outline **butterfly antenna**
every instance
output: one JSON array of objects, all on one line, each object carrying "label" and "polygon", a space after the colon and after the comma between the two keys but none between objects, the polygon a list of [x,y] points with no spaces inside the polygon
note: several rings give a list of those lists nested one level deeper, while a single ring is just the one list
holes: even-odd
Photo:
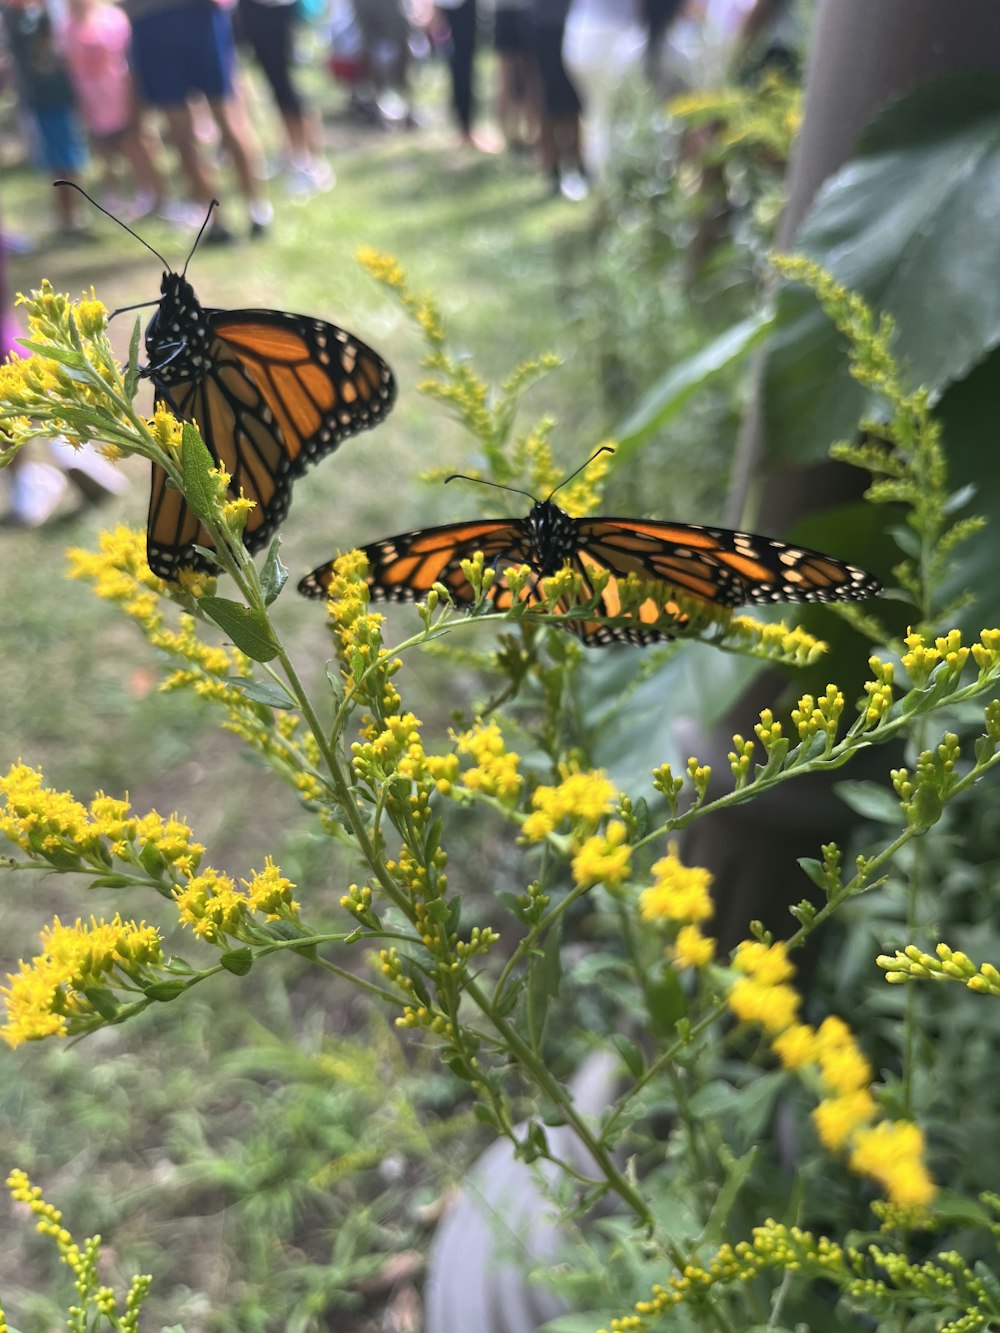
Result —
[{"label": "butterfly antenna", "polygon": [[123,221],[101,205],[75,182],[61,179],[53,182],[54,187],[61,187],[65,186],[76,190],[94,207],[113,221],[153,254],[159,260],[166,270],[170,271],[170,266],[160,253]]},{"label": "butterfly antenna", "polygon": [[465,474],[456,473],[450,475],[443,480],[445,485],[454,480],[460,479],[525,496],[533,502],[537,503],[536,497],[522,489]]},{"label": "butterfly antenna", "polygon": [[180,275],[184,278],[189,263],[195,252],[209,224],[214,210],[219,207],[219,201],[213,198],[210,202],[206,215],[202,223]]},{"label": "butterfly antenna", "polygon": [[549,494],[545,499],[549,502],[556,493],[567,485],[578,475],[586,469],[599,456],[603,453],[614,453],[615,451],[613,447],[605,445],[600,447],[581,465],[572,473],[561,481]]}]

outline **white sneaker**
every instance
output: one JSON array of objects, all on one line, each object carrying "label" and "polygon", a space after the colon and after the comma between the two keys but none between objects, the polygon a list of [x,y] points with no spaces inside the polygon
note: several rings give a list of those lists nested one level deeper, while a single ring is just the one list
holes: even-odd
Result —
[{"label": "white sneaker", "polygon": [[327,191],[333,187],[336,179],[333,170],[323,158],[316,158],[309,164],[293,164],[288,170],[285,177],[285,183],[288,194],[292,197],[301,200]]},{"label": "white sneaker", "polygon": [[117,467],[90,448],[75,448],[62,438],[51,441],[51,448],[55,461],[86,501],[95,504],[125,492],[128,488],[128,481]]},{"label": "white sneaker", "polygon": [[10,476],[10,502],[7,518],[7,522],[26,527],[39,527],[53,515],[66,491],[68,482],[58,467],[28,459],[20,464]]}]

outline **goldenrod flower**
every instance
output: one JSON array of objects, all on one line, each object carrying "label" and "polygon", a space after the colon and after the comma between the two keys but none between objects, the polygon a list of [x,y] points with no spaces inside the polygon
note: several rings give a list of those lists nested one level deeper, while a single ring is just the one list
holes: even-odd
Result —
[{"label": "goldenrod flower", "polygon": [[679,858],[677,842],[670,841],[667,856],[657,861],[652,868],[655,883],[640,894],[639,909],[641,917],[647,921],[663,920],[692,923],[705,921],[713,915],[714,907],[710,893],[713,875],[706,868],[685,866]]},{"label": "goldenrod flower", "polygon": [[821,1100],[811,1115],[821,1142],[830,1151],[838,1151],[845,1146],[859,1128],[873,1120],[878,1110],[875,1101],[868,1089],[859,1089],[849,1093]]},{"label": "goldenrod flower", "polygon": [[734,968],[752,977],[761,985],[775,985],[789,980],[794,976],[795,968],[788,958],[787,946],[784,941],[776,941],[769,945],[761,942],[744,940],[737,947],[733,960]]},{"label": "goldenrod flower", "polygon": [[480,719],[472,728],[457,737],[457,750],[460,755],[467,755],[473,758],[475,764],[462,773],[462,784],[468,789],[495,797],[506,804],[514,804],[524,782],[518,770],[520,756],[515,752],[507,750],[498,724],[494,721],[484,724]]},{"label": "goldenrod flower", "polygon": [[0,833],[28,853],[55,864],[81,858],[91,863],[105,860],[102,838],[92,827],[88,810],[69,793],[45,787],[42,772],[18,762],[0,780]]},{"label": "goldenrod flower", "polygon": [[858,1047],[853,1034],[845,1022],[834,1016],[829,1016],[820,1026],[815,1035],[814,1047],[816,1060],[824,1083],[837,1094],[845,1095],[869,1086],[873,1077],[873,1069]]},{"label": "goldenrod flower", "polygon": [[602,817],[613,809],[618,795],[617,790],[601,769],[587,772],[570,771],[557,786],[538,786],[532,794],[533,813],[529,814],[522,826],[522,832],[529,841],[540,841],[550,833],[565,819],[571,819],[578,827],[594,829]]},{"label": "goldenrod flower", "polygon": [[627,832],[625,825],[620,821],[610,821],[604,834],[596,834],[586,839],[572,857],[571,868],[574,882],[581,887],[588,887],[602,882],[609,888],[622,884],[628,876],[630,865],[631,849],[626,842]]},{"label": "goldenrod flower", "polygon": [[174,890],[181,923],[190,927],[198,937],[211,942],[218,942],[222,936],[233,934],[245,918],[248,907],[247,897],[237,889],[231,877],[210,867]]},{"label": "goldenrod flower", "polygon": [[854,1139],[849,1163],[854,1171],[870,1176],[882,1185],[891,1201],[899,1205],[918,1206],[930,1202],[935,1192],[935,1185],[923,1162],[925,1145],[922,1131],[914,1123],[902,1121],[885,1121],[857,1133]]},{"label": "goldenrod flower", "polygon": [[300,905],[291,896],[296,885],[283,875],[270,856],[266,856],[264,871],[251,872],[251,880],[240,880],[245,887],[248,906],[251,911],[263,913],[272,920],[297,914]]},{"label": "goldenrod flower", "polygon": [[772,1039],[772,1048],[784,1067],[791,1070],[798,1070],[815,1061],[815,1031],[809,1024],[794,1023]]},{"label": "goldenrod flower", "polygon": [[41,934],[43,951],[28,964],[21,960],[18,975],[8,975],[9,986],[1,988],[8,1020],[0,1030],[0,1035],[13,1048],[25,1041],[81,1031],[106,1014],[94,1008],[88,992],[106,988],[117,973],[128,979],[137,978],[163,961],[160,936],[154,928],[116,916],[110,923],[92,917],[88,926],[78,919],[74,926],[63,926],[57,917]]},{"label": "goldenrod flower", "polygon": [[768,984],[754,977],[743,977],[734,982],[727,996],[727,1004],[740,1021],[755,1024],[770,1033],[780,1033],[796,1022],[801,999],[797,991],[790,986]]},{"label": "goldenrod flower", "polygon": [[679,930],[673,946],[673,963],[679,969],[704,967],[714,960],[716,941],[703,935],[698,926],[694,924],[686,924]]}]

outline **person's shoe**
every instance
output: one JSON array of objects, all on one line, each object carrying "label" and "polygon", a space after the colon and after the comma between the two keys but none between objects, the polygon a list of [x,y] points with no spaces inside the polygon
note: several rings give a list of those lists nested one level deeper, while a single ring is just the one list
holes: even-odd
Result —
[{"label": "person's shoe", "polygon": [[75,448],[62,438],[52,440],[51,448],[57,464],[86,501],[92,504],[99,504],[128,490],[127,478],[112,464],[91,448]]},{"label": "person's shoe", "polygon": [[54,465],[28,460],[19,465],[10,478],[10,501],[6,519],[7,523],[23,527],[39,527],[49,519],[58,507],[67,489],[67,481],[60,469]]},{"label": "person's shoe", "polygon": [[308,164],[297,164],[290,167],[286,176],[286,189],[291,197],[302,200],[319,193],[326,192],[334,186],[336,179],[334,172],[324,159],[318,157]]},{"label": "person's shoe", "polygon": [[564,198],[572,202],[582,202],[589,196],[589,186],[585,176],[579,170],[573,169],[562,173],[559,182],[559,191]]},{"label": "person's shoe", "polygon": [[212,246],[232,244],[236,239],[234,233],[220,220],[216,220],[205,233],[202,239],[202,244]]},{"label": "person's shoe", "polygon": [[250,226],[249,235],[251,239],[258,239],[264,236],[274,219],[274,208],[268,200],[263,199],[251,202],[249,211],[250,215]]}]

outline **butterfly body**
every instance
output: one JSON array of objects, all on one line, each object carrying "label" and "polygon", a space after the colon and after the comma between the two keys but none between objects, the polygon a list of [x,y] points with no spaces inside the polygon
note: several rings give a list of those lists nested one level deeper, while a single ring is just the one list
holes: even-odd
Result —
[{"label": "butterfly body", "polygon": [[[264,546],[287,514],[294,479],[348,437],[374,425],[390,411],[396,395],[393,372],[376,352],[338,326],[302,315],[266,309],[225,310],[203,306],[183,274],[163,273],[160,302],[145,332],[147,363],[139,373],[153,382],[155,402],[164,404],[179,418],[196,423],[213,458],[231,476],[230,491],[254,499],[243,538],[251,554]],[[216,567],[194,547],[212,547],[212,539],[177,491],[168,486],[164,470],[153,464],[146,556],[152,571],[164,579],[175,579],[181,567],[212,570]]]},{"label": "butterfly body", "polygon": [[[404,534],[362,547],[368,562],[367,580],[374,600],[416,601],[425,597],[435,582],[443,584],[457,604],[471,606],[477,598],[460,566],[478,551],[497,576],[489,595],[497,609],[507,609],[514,600],[503,573],[507,567],[527,564],[537,575],[518,595],[528,605],[541,601],[539,582],[568,565],[581,579],[580,603],[594,602],[593,576],[601,571],[609,577],[590,615],[611,619],[623,615],[619,581],[633,575],[643,584],[663,585],[663,595],[650,595],[629,615],[631,623],[611,626],[587,617],[559,622],[591,646],[620,642],[644,644],[671,639],[670,621],[682,626],[685,616],[666,590],[674,590],[704,603],[732,608],[748,603],[844,601],[865,598],[881,590],[879,581],[862,569],[818,552],[752,534],[686,524],[617,517],[573,518],[550,500],[536,501],[526,518],[449,524]],[[325,597],[332,574],[332,562],[317,568],[299,583],[299,592],[312,597]],[[556,608],[561,615],[572,615],[574,605],[564,599]]]}]

